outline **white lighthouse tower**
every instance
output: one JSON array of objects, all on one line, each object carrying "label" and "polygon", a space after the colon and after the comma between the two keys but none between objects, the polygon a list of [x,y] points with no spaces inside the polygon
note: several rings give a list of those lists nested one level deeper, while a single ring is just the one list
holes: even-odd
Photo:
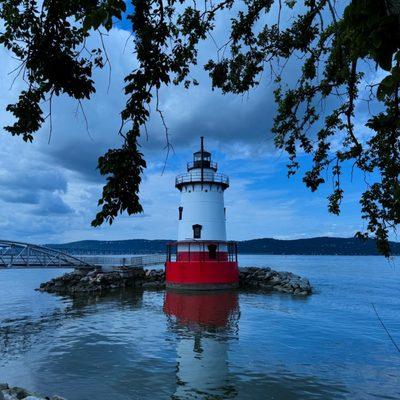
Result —
[{"label": "white lighthouse tower", "polygon": [[187,164],[187,173],[180,175],[176,178],[176,187],[181,191],[181,199],[179,211],[178,241],[182,241],[196,239],[209,240],[222,242],[226,242],[226,214],[224,204],[224,192],[229,186],[229,178],[225,175],[221,174],[217,174],[217,164],[211,161],[211,153],[204,150],[204,140],[202,136],[200,151],[195,152],[193,156],[193,161]]},{"label": "white lighthouse tower", "polygon": [[226,235],[226,210],[224,204],[224,192],[229,186],[229,179],[226,175],[217,173],[217,164],[211,160],[211,153],[204,150],[204,141],[202,136],[200,150],[194,153],[192,162],[187,163],[187,172],[177,176],[175,186],[181,193],[181,200],[178,210],[179,225],[177,242],[169,246],[168,259],[166,266],[166,282],[168,287],[181,287],[199,289],[231,287],[237,285],[238,277],[236,242],[227,242]]}]

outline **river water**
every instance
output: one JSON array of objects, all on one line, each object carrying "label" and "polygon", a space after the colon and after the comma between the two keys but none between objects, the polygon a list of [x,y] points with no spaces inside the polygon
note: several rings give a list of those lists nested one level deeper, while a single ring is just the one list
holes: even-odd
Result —
[{"label": "river water", "polygon": [[127,292],[99,297],[65,298],[33,291],[41,282],[61,274],[61,270],[0,270],[0,380],[49,395],[58,394],[72,400],[187,399],[400,399],[400,356],[375,314],[372,303],[395,342],[400,343],[400,261],[389,262],[379,257],[289,256],[244,255],[240,257],[241,265],[269,266],[279,270],[288,270],[309,278],[315,289],[314,295],[303,299],[284,294],[265,294],[233,292],[198,294],[182,294],[159,292]]}]

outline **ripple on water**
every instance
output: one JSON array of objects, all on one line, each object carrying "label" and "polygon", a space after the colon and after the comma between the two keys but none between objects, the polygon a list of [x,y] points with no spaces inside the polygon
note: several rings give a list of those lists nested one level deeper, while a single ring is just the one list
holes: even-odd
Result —
[{"label": "ripple on water", "polygon": [[373,302],[394,338],[400,343],[400,279],[396,269],[388,267],[380,257],[299,257],[247,256],[246,265],[265,265],[307,276],[316,288],[313,296],[301,299],[279,294],[262,295],[253,293],[187,294],[167,296],[162,292],[137,293],[129,291],[102,296],[63,298],[33,291],[41,282],[56,276],[61,271],[0,271],[0,286],[6,290],[0,294],[0,379],[44,393],[57,393],[71,400],[87,400],[166,399],[218,399],[400,399],[399,359],[372,309]]}]

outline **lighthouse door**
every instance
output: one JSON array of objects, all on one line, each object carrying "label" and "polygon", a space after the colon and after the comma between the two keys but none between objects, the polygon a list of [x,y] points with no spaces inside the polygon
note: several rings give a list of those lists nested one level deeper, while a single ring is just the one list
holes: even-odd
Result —
[{"label": "lighthouse door", "polygon": [[209,244],[211,245],[208,245],[209,257],[210,260],[215,260],[217,257],[217,245],[213,244]]}]

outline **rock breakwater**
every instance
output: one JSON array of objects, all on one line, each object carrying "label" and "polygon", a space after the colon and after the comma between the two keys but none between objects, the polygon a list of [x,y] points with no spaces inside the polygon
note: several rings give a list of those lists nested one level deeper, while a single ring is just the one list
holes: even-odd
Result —
[{"label": "rock breakwater", "polygon": [[59,396],[55,395],[51,397],[43,397],[37,394],[20,387],[11,387],[6,383],[0,383],[0,400],[66,400]]},{"label": "rock breakwater", "polygon": [[62,275],[40,285],[39,291],[63,294],[71,294],[89,292],[105,292],[111,290],[136,287],[141,288],[163,289],[165,286],[165,272],[162,270],[145,270],[139,267],[125,268],[121,268],[108,272],[104,272],[97,269],[89,271],[83,270],[79,270]]},{"label": "rock breakwater", "polygon": [[276,271],[269,268],[248,267],[240,269],[239,276],[240,288],[247,289],[257,289],[287,293],[295,295],[304,296],[308,295],[312,293],[312,287],[308,279],[292,273],[284,271]]},{"label": "rock breakwater", "polygon": [[[112,290],[127,288],[150,289],[159,290],[165,288],[165,274],[164,270],[145,270],[142,268],[120,268],[111,272],[104,272],[100,270],[92,270],[88,272],[83,270],[75,271],[53,279],[40,285],[39,291],[61,294],[75,294],[89,292],[106,292]],[[311,294],[312,288],[308,279],[301,277],[290,272],[275,271],[270,268],[247,267],[239,270],[240,289],[253,289],[269,291],[275,291],[302,296]]]}]

